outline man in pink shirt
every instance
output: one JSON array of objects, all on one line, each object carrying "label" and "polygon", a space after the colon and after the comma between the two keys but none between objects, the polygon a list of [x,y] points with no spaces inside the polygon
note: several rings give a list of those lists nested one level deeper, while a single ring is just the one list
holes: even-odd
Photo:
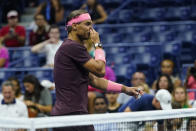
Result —
[{"label": "man in pink shirt", "polygon": [[7,25],[0,30],[0,42],[5,44],[6,47],[17,47],[24,46],[25,40],[25,33],[26,35],[25,28],[22,26],[18,25],[18,15],[17,11],[13,10],[12,10],[8,12],[7,17],[8,21],[8,25]]}]

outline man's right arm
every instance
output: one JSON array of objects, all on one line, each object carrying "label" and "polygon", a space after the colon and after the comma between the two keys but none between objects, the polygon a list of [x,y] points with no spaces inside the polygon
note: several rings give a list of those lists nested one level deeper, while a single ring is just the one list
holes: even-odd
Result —
[{"label": "man's right arm", "polygon": [[39,52],[47,45],[48,41],[47,39],[46,41],[39,43],[38,44],[33,46],[31,49],[32,52],[35,53]]},{"label": "man's right arm", "polygon": [[104,77],[105,75],[105,63],[104,62],[100,60],[96,60],[92,58],[93,59],[91,59],[84,64],[83,66],[88,70],[95,75],[99,77]]},{"label": "man's right arm", "polygon": [[[95,59],[91,59],[89,60],[83,65],[84,67],[85,68],[95,75],[99,77],[104,77],[105,75],[105,54],[102,48],[98,46],[96,47],[95,48]],[[93,29],[91,29],[90,32],[90,40],[91,40],[93,44],[98,43],[100,43],[100,40],[98,32],[97,32]]]}]

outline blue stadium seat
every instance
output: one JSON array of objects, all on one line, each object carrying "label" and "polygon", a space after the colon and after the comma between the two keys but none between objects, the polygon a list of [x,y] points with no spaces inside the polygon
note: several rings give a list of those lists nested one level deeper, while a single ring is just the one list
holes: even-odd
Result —
[{"label": "blue stadium seat", "polygon": [[179,42],[175,42],[171,43],[163,44],[162,51],[163,49],[163,53],[169,53],[176,56],[179,56],[181,52],[181,43]]},{"label": "blue stadium seat", "polygon": [[155,38],[157,42],[163,42],[176,41],[178,38],[178,32],[176,31],[169,31],[171,32],[161,33],[161,32],[158,34],[159,33],[155,34],[154,38],[155,37],[157,38]]},{"label": "blue stadium seat", "polygon": [[133,75],[132,74],[136,71],[136,66],[135,65],[125,64],[117,64],[119,65],[115,65],[114,70],[114,71],[117,77],[118,76],[123,76],[129,78]]},{"label": "blue stadium seat", "polygon": [[191,18],[195,20],[196,20],[196,5],[193,5],[191,9]]},{"label": "blue stadium seat", "polygon": [[170,31],[171,30],[171,26],[170,26],[166,24],[162,24],[158,25],[153,25],[152,27],[152,31],[157,33]]},{"label": "blue stadium seat", "polygon": [[122,23],[127,23],[131,22],[131,19],[133,12],[132,10],[121,10],[119,13],[119,21]]},{"label": "blue stadium seat", "polygon": [[113,33],[109,34],[104,34],[100,35],[101,39],[105,45],[106,42],[107,43],[115,43],[122,42],[124,39],[124,35],[121,33]]},{"label": "blue stadium seat", "polygon": [[144,21],[159,21],[164,20],[165,16],[166,10],[165,8],[147,8],[149,9],[145,9],[144,8],[143,13],[140,17],[141,20]]}]

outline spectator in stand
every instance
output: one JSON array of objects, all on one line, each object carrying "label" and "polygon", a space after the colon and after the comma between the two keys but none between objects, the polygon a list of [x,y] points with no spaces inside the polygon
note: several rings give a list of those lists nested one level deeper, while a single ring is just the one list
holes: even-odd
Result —
[{"label": "spectator in stand", "polygon": [[54,59],[56,52],[63,42],[64,41],[60,40],[60,31],[58,26],[54,25],[52,25],[49,30],[49,39],[37,44],[31,48],[31,51],[35,53],[38,53],[45,52],[46,54],[47,59],[45,67],[52,67],[53,69],[54,65]]},{"label": "spectator in stand", "polygon": [[5,81],[4,83],[3,81],[2,88],[2,95],[3,95],[2,99],[0,99],[1,103],[0,101],[0,116],[3,117],[28,117],[28,113],[26,105],[24,103],[17,99],[15,99],[15,90],[11,82],[9,81]]},{"label": "spectator in stand", "polygon": [[24,95],[22,94],[19,80],[15,77],[9,77],[11,78],[7,78],[9,79],[7,80],[11,82],[13,86],[15,91],[15,95],[16,99],[23,101],[24,99]]},{"label": "spectator in stand", "polygon": [[108,101],[105,96],[97,96],[94,100],[94,104],[93,102],[94,106],[94,113],[97,114],[107,113]]},{"label": "spectator in stand", "polygon": [[[130,81],[132,86],[135,87],[136,87],[140,84],[142,83],[146,83],[146,77],[144,73],[142,72],[135,72],[132,76],[131,81]],[[123,104],[127,103],[131,97],[132,96],[125,95],[127,94],[120,93],[118,99],[117,98],[118,103]]]},{"label": "spectator in stand", "polygon": [[110,113],[113,113],[118,112],[118,111],[122,104],[118,103],[117,100],[119,94],[117,93],[108,92],[107,94],[106,92],[106,97],[108,101],[108,107],[107,111]]},{"label": "spectator in stand", "polygon": [[[187,89],[196,89],[196,59],[194,65],[194,66],[189,69],[188,68],[187,76],[186,80],[185,85]],[[196,99],[195,92],[189,92],[188,94],[190,99],[192,100]]]},{"label": "spectator in stand", "polygon": [[[131,102],[129,102],[129,104],[125,111],[126,112],[144,111],[159,110],[168,110],[172,109],[172,104],[171,106],[172,101],[172,97],[168,90],[162,89],[161,89],[157,91],[158,92],[154,96],[150,94],[145,94],[140,97],[142,98],[137,99],[133,98]],[[129,125],[127,125],[131,127],[125,127],[128,128],[134,129],[132,130],[135,131],[139,130],[139,128],[144,128],[141,126],[139,126],[137,122]],[[163,129],[163,121],[158,121],[158,131],[162,131]],[[143,125],[145,125],[144,123]]]},{"label": "spectator in stand", "polygon": [[48,89],[43,87],[40,83],[38,79],[34,76],[32,75],[28,75],[24,77],[23,82],[25,88],[24,101],[28,108],[29,116],[30,117],[41,117],[49,115],[52,109],[52,98],[50,93]]},{"label": "spectator in stand", "polygon": [[53,25],[51,24],[56,24],[62,21],[64,17],[64,8],[60,2],[60,0],[46,0],[46,1],[39,5],[38,7],[35,15],[39,14],[43,14],[45,16],[46,20],[49,23],[47,24]]},{"label": "spectator in stand", "polygon": [[17,11],[13,10],[11,11],[9,11],[7,15],[8,23],[8,25],[4,27],[0,30],[0,43],[4,43],[6,47],[19,47],[24,46],[25,40],[25,36],[26,32],[24,27],[19,25],[18,24],[18,15]]},{"label": "spectator in stand", "polygon": [[1,40],[0,38],[0,68],[4,68],[8,67],[9,63],[9,53],[6,47],[2,45]]},{"label": "spectator in stand", "polygon": [[48,39],[48,34],[49,26],[46,21],[44,15],[40,14],[36,14],[38,15],[35,15],[34,20],[35,20],[36,28],[35,28],[30,32],[29,39],[30,39],[29,41],[29,45],[32,46],[37,44]]},{"label": "spectator in stand", "polygon": [[94,24],[100,24],[104,22],[107,18],[107,15],[102,5],[97,2],[97,0],[87,0],[87,1],[86,3],[82,5],[81,9],[86,9],[90,15],[92,20]]},{"label": "spectator in stand", "polygon": [[173,93],[172,94],[173,98],[173,102],[179,103],[181,106],[181,108],[191,108],[191,104],[190,106],[188,96],[186,89],[187,88],[181,87],[175,87]]},{"label": "spectator in stand", "polygon": [[[94,100],[94,110],[95,112],[93,113],[97,114],[100,114],[107,113],[108,102],[106,98],[103,96],[97,96]],[[95,124],[94,126],[94,130],[97,131],[117,131],[118,129],[117,125],[114,123],[107,123],[105,124]]]},{"label": "spectator in stand", "polygon": [[188,119],[187,126],[187,131],[196,131],[196,117],[192,117]]},{"label": "spectator in stand", "polygon": [[[173,61],[169,59],[166,59],[162,61],[161,64],[161,75],[164,74],[165,74],[169,75],[171,79],[174,86],[181,86],[182,84],[182,83],[179,77],[178,76],[174,76],[173,74],[174,70],[174,62]],[[152,88],[153,89],[155,90],[156,88],[157,81],[156,79],[153,83]]]},{"label": "spectator in stand", "polygon": [[158,91],[160,89],[165,89],[169,91],[171,94],[174,88],[171,78],[170,79],[169,75],[165,74],[162,75],[158,78],[158,79],[156,83],[156,91]]},{"label": "spectator in stand", "polygon": [[[174,118],[176,119],[171,119],[165,120],[165,123],[166,131],[184,131],[182,130],[186,129],[186,122],[187,122],[186,118],[182,119],[184,118]],[[182,107],[180,103],[172,102],[172,109],[181,109]]]},{"label": "spectator in stand", "polygon": [[[129,97],[129,98],[128,102],[120,106],[122,107],[119,107],[118,112],[124,112],[126,108],[130,105],[131,102],[135,100],[133,97]],[[145,83],[140,83],[140,85],[139,83],[137,87],[139,87],[144,93],[149,94],[150,94],[150,90],[148,85]]]}]

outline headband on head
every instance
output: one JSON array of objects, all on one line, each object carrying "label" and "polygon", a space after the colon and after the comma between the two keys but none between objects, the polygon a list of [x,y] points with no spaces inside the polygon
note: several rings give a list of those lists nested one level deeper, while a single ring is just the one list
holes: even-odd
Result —
[{"label": "headband on head", "polygon": [[83,13],[85,14],[82,14],[74,18],[69,21],[68,22],[67,26],[72,26],[73,23],[77,23],[87,20],[91,20],[91,18],[89,14],[87,13]]}]

